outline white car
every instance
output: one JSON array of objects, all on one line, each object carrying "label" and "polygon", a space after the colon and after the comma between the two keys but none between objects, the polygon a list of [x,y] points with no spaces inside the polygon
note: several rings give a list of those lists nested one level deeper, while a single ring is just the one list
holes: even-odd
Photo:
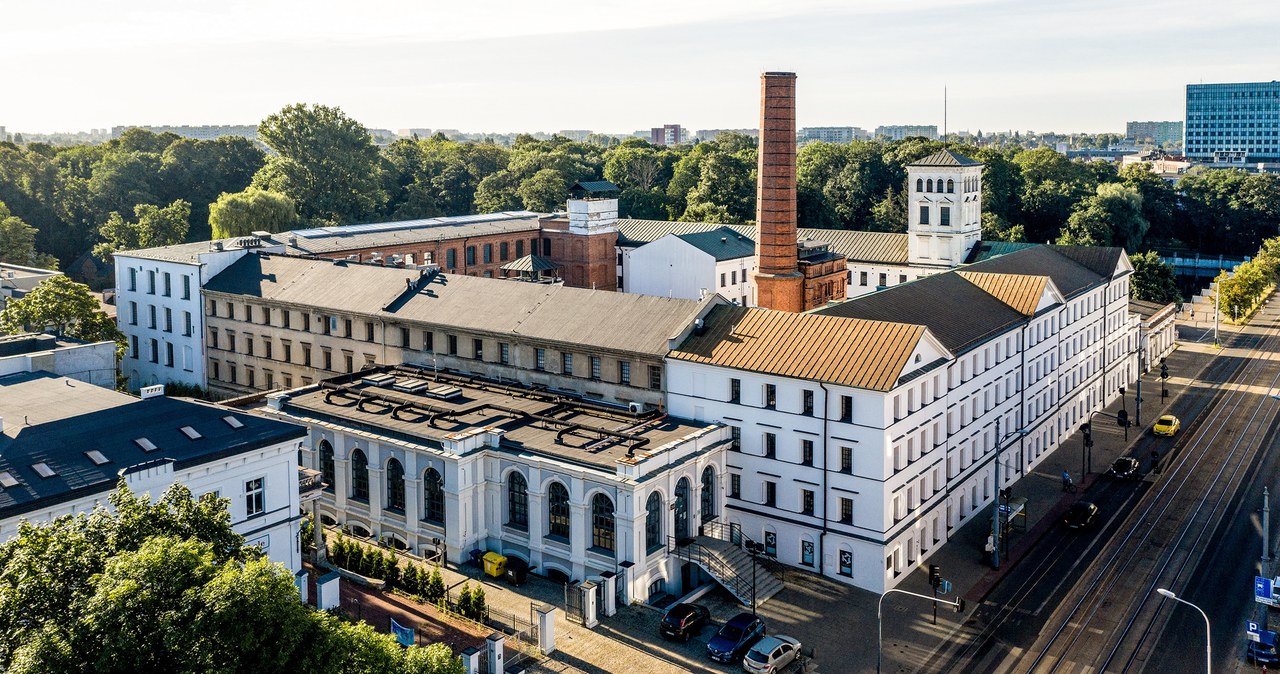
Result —
[{"label": "white car", "polygon": [[797,639],[788,636],[778,635],[764,637],[753,646],[746,655],[743,661],[744,671],[753,674],[772,674],[779,671],[794,661],[798,656],[801,645]]}]

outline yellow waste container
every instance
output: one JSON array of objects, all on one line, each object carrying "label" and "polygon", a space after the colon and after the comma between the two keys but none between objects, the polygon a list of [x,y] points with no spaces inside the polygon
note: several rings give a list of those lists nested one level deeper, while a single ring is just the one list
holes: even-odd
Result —
[{"label": "yellow waste container", "polygon": [[496,578],[500,578],[505,574],[506,568],[507,558],[499,553],[493,552],[488,552],[483,555],[484,570],[487,575]]}]

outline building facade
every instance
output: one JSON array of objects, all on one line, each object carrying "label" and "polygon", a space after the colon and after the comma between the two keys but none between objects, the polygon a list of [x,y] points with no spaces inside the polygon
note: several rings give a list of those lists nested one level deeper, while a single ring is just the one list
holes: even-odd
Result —
[{"label": "building facade", "polygon": [[935,141],[938,137],[938,130],[936,125],[881,125],[876,128],[874,134],[875,138],[893,141],[900,140],[910,137],[922,137]]},{"label": "building facade", "polygon": [[1126,123],[1126,138],[1138,141],[1149,139],[1158,147],[1169,148],[1181,146],[1184,133],[1184,123],[1180,121],[1131,121]]},{"label": "building facade", "polygon": [[658,146],[672,146],[680,144],[688,140],[687,133],[679,124],[665,124],[661,127],[653,127],[650,131],[650,144]]},{"label": "building facade", "polygon": [[1186,86],[1186,109],[1184,153],[1191,160],[1225,165],[1280,161],[1280,81],[1266,82],[1219,84],[1190,84]]},{"label": "building facade", "polygon": [[116,345],[114,341],[86,343],[45,334],[23,334],[0,336],[0,376],[20,373],[45,372],[102,387],[114,389],[116,385]]},{"label": "building facade", "polygon": [[705,232],[677,235],[673,233],[624,253],[622,277],[627,280],[626,293],[697,300],[715,292],[735,304],[754,305],[754,290],[750,276],[755,270],[755,242],[727,226]]},{"label": "building facade", "polygon": [[[206,403],[165,397],[161,392],[149,391],[141,398],[47,373],[39,372],[0,377],[0,417],[8,422],[0,438],[0,541],[15,537],[20,522],[46,522],[63,515],[85,513],[104,505],[122,477],[133,492],[157,498],[173,483],[184,484],[196,498],[210,492],[228,500],[232,528],[250,544],[260,546],[270,559],[296,572],[302,568],[299,534],[301,519],[301,481],[296,458],[306,432],[302,427],[237,412]],[[26,418],[26,425],[10,421]]]},{"label": "building facade", "polygon": [[486,384],[455,376],[435,377],[428,369],[401,367],[377,369],[327,380],[323,384],[271,395],[263,414],[306,425],[310,433],[303,462],[321,472],[328,489],[318,504],[322,521],[424,556],[439,554],[454,563],[466,562],[472,549],[493,551],[525,561],[537,573],[562,580],[592,580],[612,584],[621,602],[644,601],[664,591],[679,596],[701,580],[668,552],[671,538],[686,538],[721,511],[727,427],[691,422],[657,413],[629,414],[518,386]]},{"label": "building facade", "polygon": [[849,143],[855,140],[862,140],[867,138],[867,134],[862,128],[847,126],[838,127],[806,127],[799,130],[797,137],[798,143],[816,142],[839,143]]}]

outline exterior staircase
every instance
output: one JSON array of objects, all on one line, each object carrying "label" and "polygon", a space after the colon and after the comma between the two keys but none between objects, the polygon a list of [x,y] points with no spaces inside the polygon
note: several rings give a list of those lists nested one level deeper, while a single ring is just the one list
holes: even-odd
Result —
[{"label": "exterior staircase", "polygon": [[[704,526],[704,534],[691,539],[670,542],[671,553],[679,559],[696,564],[723,586],[744,606],[751,607],[753,599],[758,606],[782,590],[784,586],[783,579],[770,568],[782,569],[780,565],[761,555],[753,558],[739,542],[716,536],[717,531]],[[746,540],[738,534],[734,540]]]}]

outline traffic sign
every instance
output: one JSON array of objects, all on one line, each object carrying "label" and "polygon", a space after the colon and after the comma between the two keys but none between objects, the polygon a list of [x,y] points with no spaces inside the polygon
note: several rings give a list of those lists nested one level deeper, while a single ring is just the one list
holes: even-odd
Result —
[{"label": "traffic sign", "polygon": [[1252,621],[1248,621],[1247,626],[1247,637],[1250,641],[1261,642],[1260,628],[1258,623]]},{"label": "traffic sign", "polygon": [[1277,606],[1277,602],[1274,597],[1273,586],[1273,581],[1268,578],[1255,576],[1254,585],[1255,601],[1269,606]]},{"label": "traffic sign", "polygon": [[952,582],[946,579],[942,579],[940,582],[940,587],[939,589],[942,594],[950,594],[952,590]]}]

